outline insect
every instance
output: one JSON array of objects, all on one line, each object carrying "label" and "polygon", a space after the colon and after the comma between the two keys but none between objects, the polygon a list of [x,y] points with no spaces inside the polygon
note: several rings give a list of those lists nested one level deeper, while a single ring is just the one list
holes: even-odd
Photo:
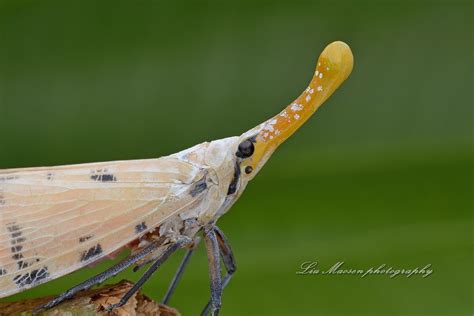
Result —
[{"label": "insect", "polygon": [[[217,219],[228,211],[243,192],[248,182],[253,179],[278,146],[294,133],[348,77],[353,67],[353,56],[347,44],[338,41],[328,45],[320,55],[314,75],[307,89],[293,102],[277,115],[237,137],[231,137],[200,144],[172,155],[154,159],[107,162],[51,167],[11,169],[0,170],[0,297],[8,296],[60,277],[112,255],[127,247],[131,249],[131,254],[122,261],[96,276],[77,285],[46,304],[37,308],[35,312],[48,309],[72,297],[77,293],[100,283],[133,265],[135,271],[147,263],[152,263],[131,290],[117,304],[109,306],[109,310],[123,305],[173,252],[180,248],[188,248],[187,252],[164,298],[165,303],[169,300],[199,239],[198,233],[202,232],[210,266],[210,299],[202,314],[217,315],[220,309],[222,293],[236,268],[234,256],[225,236],[216,225]],[[221,259],[227,272],[222,276]]]}]

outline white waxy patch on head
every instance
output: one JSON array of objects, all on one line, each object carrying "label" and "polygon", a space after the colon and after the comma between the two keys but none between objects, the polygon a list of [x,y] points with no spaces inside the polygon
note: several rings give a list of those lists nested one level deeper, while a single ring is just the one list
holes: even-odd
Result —
[{"label": "white waxy patch on head", "polygon": [[302,110],[303,109],[303,105],[295,103],[292,104],[290,109],[295,112],[298,111]]},{"label": "white waxy patch on head", "polygon": [[295,113],[294,117],[297,121],[300,117],[300,115],[296,114]]},{"label": "white waxy patch on head", "polygon": [[319,71],[317,70],[316,69],[315,76],[318,76],[319,75]]},{"label": "white waxy patch on head", "polygon": [[267,132],[263,134],[265,135],[264,136],[265,138],[268,137],[269,133]]},{"label": "white waxy patch on head", "polygon": [[305,99],[307,103],[308,102],[311,100],[311,96],[309,95],[307,95]]},{"label": "white waxy patch on head", "polygon": [[288,114],[286,110],[285,110],[281,112],[280,115],[281,117],[288,118]]},{"label": "white waxy patch on head", "polygon": [[320,80],[322,77],[323,79],[323,75],[322,71],[319,75]]},{"label": "white waxy patch on head", "polygon": [[317,91],[323,91],[323,87],[321,85],[317,87]]},{"label": "white waxy patch on head", "polygon": [[281,131],[277,129],[277,131],[276,129],[274,133],[277,137],[281,132]]},{"label": "white waxy patch on head", "polygon": [[315,93],[314,92],[314,89],[310,89],[309,92],[311,94]]},{"label": "white waxy patch on head", "polygon": [[268,138],[273,139],[274,137],[272,135]]}]

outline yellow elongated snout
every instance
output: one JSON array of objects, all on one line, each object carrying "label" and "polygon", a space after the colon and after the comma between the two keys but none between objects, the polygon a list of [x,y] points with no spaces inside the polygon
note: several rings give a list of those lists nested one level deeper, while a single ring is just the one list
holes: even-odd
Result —
[{"label": "yellow elongated snout", "polygon": [[254,141],[254,153],[245,165],[250,167],[257,172],[263,165],[278,146],[288,138],[306,122],[312,115],[332,94],[349,76],[353,68],[353,56],[351,50],[348,45],[341,41],[337,41],[328,45],[321,54],[318,60],[315,72],[311,81],[306,89],[298,98],[277,115],[243,135],[256,134]]}]

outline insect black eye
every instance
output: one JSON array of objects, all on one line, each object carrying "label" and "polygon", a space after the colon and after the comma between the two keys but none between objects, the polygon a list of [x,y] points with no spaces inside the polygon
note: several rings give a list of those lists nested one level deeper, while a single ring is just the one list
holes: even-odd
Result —
[{"label": "insect black eye", "polygon": [[253,170],[254,169],[250,166],[246,166],[244,170],[246,174],[250,174]]},{"label": "insect black eye", "polygon": [[238,151],[237,151],[236,155],[241,158],[246,158],[251,157],[254,151],[254,145],[250,140],[246,140],[242,142],[241,142],[238,147]]}]

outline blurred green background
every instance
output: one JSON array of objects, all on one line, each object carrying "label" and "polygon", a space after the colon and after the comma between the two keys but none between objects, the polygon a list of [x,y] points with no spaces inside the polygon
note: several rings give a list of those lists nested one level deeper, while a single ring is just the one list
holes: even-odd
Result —
[{"label": "blurred green background", "polygon": [[[318,113],[275,154],[232,210],[218,222],[233,245],[239,269],[224,294],[222,315],[469,315],[473,313],[472,156],[472,3],[453,1],[368,1],[308,2],[281,1],[251,2],[111,1],[14,1],[0,1],[0,168],[19,167],[157,157],[172,153],[204,141],[240,134],[281,110],[303,90],[313,73],[317,56],[330,41],[344,40],[352,47],[355,58],[354,73]],[[207,260],[201,247],[170,304],[186,315],[196,315],[208,298]],[[408,269],[431,264],[434,271],[430,277],[347,276],[296,276],[302,262],[315,260],[324,270],[341,260],[349,267],[365,269],[383,264]],[[5,300],[56,294],[104,269],[111,261],[92,269],[85,269]],[[177,254],[143,288],[151,298],[160,299],[181,257]],[[136,280],[140,276],[129,271],[115,278]]]}]

